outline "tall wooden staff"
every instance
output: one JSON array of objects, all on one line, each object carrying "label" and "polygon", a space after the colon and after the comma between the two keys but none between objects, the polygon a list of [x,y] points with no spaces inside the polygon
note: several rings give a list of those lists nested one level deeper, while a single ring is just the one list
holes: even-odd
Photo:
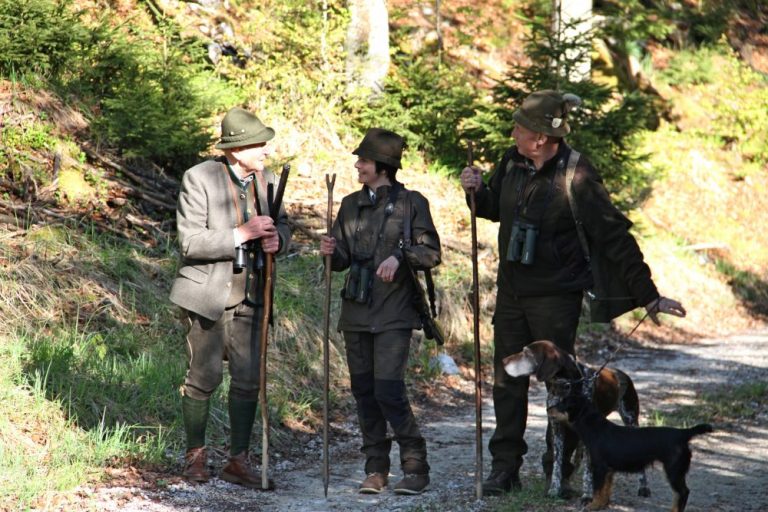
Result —
[{"label": "tall wooden staff", "polygon": [[[483,447],[482,442],[482,415],[481,360],[479,325],[480,308],[479,303],[479,281],[477,245],[476,198],[476,191],[474,187],[469,190],[470,195],[472,250],[473,283],[472,294],[474,349],[475,389],[476,433],[476,499],[481,499],[483,495],[482,486],[483,465],[482,454]],[[468,141],[467,162],[468,166],[473,166],[473,149],[472,142]]]},{"label": "tall wooden staff", "polygon": [[[328,494],[329,478],[329,385],[330,381],[329,372],[329,353],[330,308],[331,296],[332,272],[331,265],[332,255],[327,255],[324,257],[325,263],[325,283],[326,285],[324,307],[324,334],[323,347],[324,395],[323,418],[323,479],[325,498]],[[330,237],[332,228],[333,192],[336,176],[335,172],[330,179],[326,173],[326,183],[328,191],[328,200],[326,220],[326,235]]]},{"label": "tall wooden staff", "polygon": [[[267,348],[269,332],[269,327],[272,317],[272,310],[274,255],[268,252],[265,256],[265,271],[263,305],[263,314],[261,323],[260,344],[260,379],[259,402],[262,419],[262,490],[269,490],[268,474],[269,454],[269,415],[267,399]],[[273,185],[269,184],[267,189],[268,211],[276,226],[280,213],[282,199],[291,165],[284,164],[277,190],[273,198]]]}]

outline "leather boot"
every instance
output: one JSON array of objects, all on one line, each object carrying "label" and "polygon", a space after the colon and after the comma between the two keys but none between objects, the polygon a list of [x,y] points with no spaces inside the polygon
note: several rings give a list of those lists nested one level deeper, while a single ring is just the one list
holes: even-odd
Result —
[{"label": "leather boot", "polygon": [[482,484],[482,489],[483,495],[493,496],[496,495],[500,495],[511,491],[516,492],[521,490],[522,486],[517,471],[492,470],[489,476]]},{"label": "leather boot", "polygon": [[385,473],[374,472],[367,475],[367,478],[362,483],[359,489],[359,493],[364,494],[379,494],[387,487],[388,481],[388,477]]},{"label": "leather boot", "polygon": [[395,485],[394,490],[395,494],[408,495],[414,495],[421,494],[426,488],[430,482],[430,478],[428,474],[406,473],[403,478]]},{"label": "leather boot", "polygon": [[210,474],[207,468],[207,451],[205,447],[188,449],[185,455],[185,466],[182,475],[187,481],[194,483],[202,483],[207,482],[210,478]]},{"label": "leather boot", "polygon": [[274,482],[269,478],[266,490],[262,486],[262,477],[260,472],[258,473],[253,470],[248,462],[248,457],[246,451],[230,457],[228,464],[223,468],[220,478],[231,483],[238,484],[256,490],[270,491],[275,489]]}]

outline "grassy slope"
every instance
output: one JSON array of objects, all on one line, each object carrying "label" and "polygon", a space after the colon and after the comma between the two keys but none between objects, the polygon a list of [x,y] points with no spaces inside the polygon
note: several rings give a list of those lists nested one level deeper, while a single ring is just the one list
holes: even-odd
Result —
[{"label": "grassy slope", "polygon": [[[42,162],[25,162],[38,173],[51,173],[50,156],[55,147],[70,155],[63,167],[81,178],[65,199],[56,199],[69,213],[69,220],[57,220],[27,211],[17,202],[13,215],[7,202],[2,209],[4,227],[0,231],[0,312],[4,320],[0,334],[0,466],[0,507],[16,508],[19,503],[43,503],[86,479],[101,478],[108,465],[167,463],[163,450],[181,446],[176,390],[184,370],[183,331],[166,299],[176,255],[168,239],[134,230],[135,240],[128,241],[100,231],[79,219],[88,218],[88,202],[100,204],[109,193],[97,186],[105,171],[94,167],[78,155],[76,129],[61,119],[28,102],[17,101],[6,114],[26,137],[14,143],[18,151],[30,152]],[[647,330],[648,335],[671,337],[749,328],[756,320],[734,289],[737,279],[725,277],[711,258],[723,256],[738,270],[751,272],[758,284],[765,281],[764,235],[749,227],[768,212],[755,196],[742,214],[744,192],[765,190],[765,173],[751,174],[748,180],[733,182],[733,170],[740,165],[738,155],[725,154],[705,142],[667,128],[648,134],[645,142],[654,155],[653,163],[668,171],[647,205],[636,214],[641,243],[662,291],[683,301],[691,313],[688,319],[668,322],[671,328]],[[325,209],[324,172],[337,172],[336,203],[356,187],[349,149],[355,141],[328,131],[327,118],[315,113],[308,119],[287,119],[270,110],[270,121],[284,137],[276,162],[286,155],[300,155],[285,198],[298,223],[295,254],[279,263],[278,321],[270,354],[271,397],[274,416],[289,428],[277,436],[278,445],[297,433],[316,429],[320,383],[322,272],[313,239],[322,228]],[[428,195],[447,250],[436,280],[442,292],[442,319],[451,338],[448,350],[461,360],[470,361],[471,337],[467,299],[470,277],[468,215],[456,180],[426,172],[418,156],[411,155],[401,180]],[[495,226],[480,220],[484,350],[490,355],[490,313],[493,305]],[[334,334],[333,383],[336,404],[349,404],[340,341]],[[226,444],[226,415],[220,393],[213,408],[212,445]],[[7,82],[0,84],[3,100],[38,97],[37,93]],[[715,240],[729,245],[726,254],[695,252],[685,246]],[[704,89],[669,90],[669,99],[678,100]],[[684,164],[692,160],[698,164],[693,175]],[[89,192],[78,200],[77,189]],[[630,327],[631,316],[619,326]],[[334,293],[334,315],[339,307]]]}]

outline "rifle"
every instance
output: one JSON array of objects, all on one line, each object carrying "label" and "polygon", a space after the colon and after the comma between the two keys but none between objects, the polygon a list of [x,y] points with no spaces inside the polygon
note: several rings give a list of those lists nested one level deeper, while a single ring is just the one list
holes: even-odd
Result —
[{"label": "rifle", "polygon": [[[404,250],[403,253],[402,264],[406,269],[414,284],[413,303],[419,315],[424,333],[425,337],[431,340],[435,340],[436,344],[440,346],[444,345],[444,335],[442,329],[436,321],[437,314],[435,302],[435,295],[431,272],[429,269],[424,270],[425,279],[427,287],[427,294],[423,288],[415,270],[410,263]],[[406,191],[405,195],[404,216],[404,229],[401,249],[405,249],[411,245],[411,206],[409,192]]]},{"label": "rifle", "polygon": [[438,346],[444,345],[444,334],[440,326],[436,320],[437,314],[434,296],[434,288],[431,284],[432,280],[430,272],[424,271],[429,293],[429,302],[427,295],[415,271],[408,260],[407,256],[403,254],[403,265],[408,272],[414,284],[413,299],[413,303],[419,315],[424,333],[426,339],[434,340]]},{"label": "rifle", "polygon": [[[265,255],[264,299],[260,338],[260,378],[259,401],[262,419],[262,490],[269,490],[268,475],[269,449],[269,415],[266,390],[267,382],[266,378],[267,370],[267,348],[269,332],[269,327],[272,317],[273,277],[274,255],[270,253]],[[276,224],[279,217],[283,195],[291,165],[284,164],[276,194],[273,200],[273,184],[269,184],[267,188],[267,202],[270,216]]]}]

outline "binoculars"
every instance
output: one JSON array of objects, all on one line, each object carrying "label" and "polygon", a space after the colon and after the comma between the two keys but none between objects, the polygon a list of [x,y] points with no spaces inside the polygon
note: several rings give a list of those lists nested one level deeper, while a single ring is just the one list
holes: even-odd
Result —
[{"label": "binoculars", "polygon": [[233,268],[236,270],[241,270],[247,267],[248,255],[247,256],[248,250],[247,244],[242,244],[235,247],[235,257],[233,263]]},{"label": "binoculars", "polygon": [[519,262],[525,265],[531,265],[534,263],[535,247],[538,234],[538,228],[531,224],[515,221],[512,227],[507,254],[507,261],[514,262]]},{"label": "binoculars", "polygon": [[238,272],[248,267],[249,253],[255,251],[256,251],[255,260],[253,264],[255,268],[262,268],[263,265],[262,254],[260,250],[260,246],[251,241],[250,241],[235,247],[235,257],[233,261],[233,269]]},{"label": "binoculars", "polygon": [[374,275],[373,267],[367,263],[354,261],[351,265],[345,281],[345,285],[342,291],[342,299],[349,300],[362,304],[368,303]]}]

